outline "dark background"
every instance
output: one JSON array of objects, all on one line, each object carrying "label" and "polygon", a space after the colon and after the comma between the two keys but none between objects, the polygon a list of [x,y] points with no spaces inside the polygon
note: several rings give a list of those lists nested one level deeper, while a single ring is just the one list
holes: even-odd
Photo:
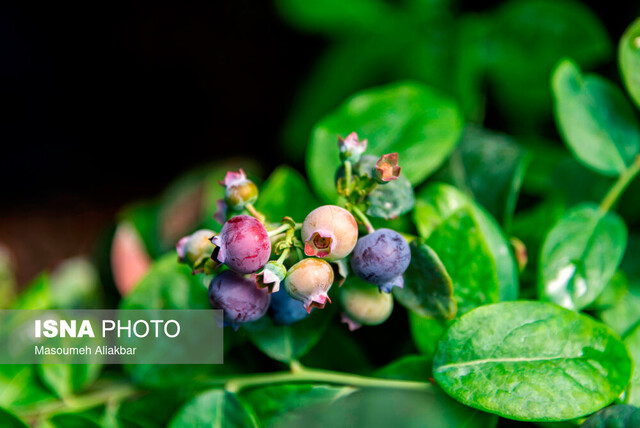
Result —
[{"label": "dark background", "polygon": [[[23,284],[44,268],[50,267],[63,258],[89,251],[100,233],[125,203],[155,195],[174,178],[188,169],[224,157],[249,154],[260,160],[267,171],[284,159],[278,148],[279,133],[294,94],[326,42],[321,37],[301,34],[280,20],[272,2],[247,0],[224,2],[214,0],[188,3],[134,2],[123,4],[95,2],[3,3],[0,7],[0,159],[0,242],[9,247],[17,259],[19,283]],[[589,6],[601,19],[616,41],[633,15],[631,2],[588,2]],[[494,7],[499,1],[483,2],[465,1],[459,7],[480,11]]]}]

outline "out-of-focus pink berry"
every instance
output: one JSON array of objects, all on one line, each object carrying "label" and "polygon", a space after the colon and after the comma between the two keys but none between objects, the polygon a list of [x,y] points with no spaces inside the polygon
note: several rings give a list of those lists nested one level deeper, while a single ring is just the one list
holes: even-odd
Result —
[{"label": "out-of-focus pink berry", "polygon": [[359,140],[358,136],[354,131],[345,138],[338,137],[338,145],[340,152],[341,159],[344,161],[349,161],[355,164],[359,161],[362,155],[365,151],[367,147],[368,142],[366,139],[361,141]]},{"label": "out-of-focus pink berry", "polygon": [[356,244],[358,236],[358,229],[356,221],[352,214],[343,208],[333,205],[326,205],[317,208],[307,215],[302,226],[302,238],[305,242],[305,254],[309,256],[316,256],[331,261],[342,259],[350,253]]},{"label": "out-of-focus pink berry", "polygon": [[377,162],[375,168],[375,178],[377,182],[384,183],[398,179],[402,168],[398,164],[398,153],[384,154]]},{"label": "out-of-focus pink berry", "polygon": [[232,270],[238,273],[245,274],[256,272],[262,268],[266,264],[269,259],[271,251],[271,242],[264,225],[259,221],[253,217],[245,215],[241,215],[230,218],[224,225],[219,235],[215,236],[211,242],[218,247],[218,251],[214,251],[213,256],[220,262],[225,264]]},{"label": "out-of-focus pink berry", "polygon": [[258,188],[252,181],[248,179],[244,171],[241,169],[237,172],[231,171],[227,172],[224,180],[221,184],[225,187],[225,201],[228,207],[234,210],[242,210],[247,204],[256,202],[258,195]]},{"label": "out-of-focus pink berry", "polygon": [[302,260],[291,267],[285,280],[285,287],[288,294],[293,298],[302,302],[305,309],[310,312],[312,307],[324,308],[326,301],[331,302],[327,294],[333,282],[334,277],[333,270],[329,264],[324,260],[313,258],[308,258]]}]

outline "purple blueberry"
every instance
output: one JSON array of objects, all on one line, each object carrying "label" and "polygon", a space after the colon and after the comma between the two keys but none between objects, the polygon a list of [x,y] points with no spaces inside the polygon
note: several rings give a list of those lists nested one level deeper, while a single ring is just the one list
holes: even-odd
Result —
[{"label": "purple blueberry", "polygon": [[288,325],[293,324],[305,318],[309,315],[301,302],[289,296],[285,289],[277,292],[271,293],[271,303],[269,309],[269,313],[276,325]]},{"label": "purple blueberry", "polygon": [[253,273],[263,268],[269,259],[271,252],[271,244],[270,239],[264,226],[260,221],[253,217],[245,215],[238,215],[228,220],[224,225],[220,233],[212,239],[212,243],[218,247],[213,256],[220,262],[228,266],[231,270],[243,274]]},{"label": "purple blueberry", "polygon": [[261,289],[257,288],[254,277],[246,277],[229,270],[227,270],[216,276],[211,282],[209,288],[208,295],[211,306],[215,309],[222,309],[224,312],[224,318],[228,323],[235,324],[254,321],[262,317],[266,312],[269,306],[270,300],[270,295],[266,289]]},{"label": "purple blueberry", "polygon": [[379,229],[373,233],[360,238],[357,243],[351,255],[351,265],[355,274],[362,279],[370,283],[378,286],[381,291],[390,293],[393,286],[402,287],[404,283],[402,275],[409,265],[411,258],[410,248],[405,238],[395,231],[388,229]]}]

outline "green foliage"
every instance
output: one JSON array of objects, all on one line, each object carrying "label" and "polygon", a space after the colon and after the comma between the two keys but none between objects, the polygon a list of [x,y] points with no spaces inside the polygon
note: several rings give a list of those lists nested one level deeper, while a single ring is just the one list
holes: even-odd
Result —
[{"label": "green foliage", "polygon": [[551,230],[545,240],[541,254],[540,297],[571,309],[580,309],[586,307],[595,300],[615,273],[623,257],[627,241],[627,230],[622,220],[615,213],[603,213],[597,206],[588,204],[575,207],[567,212]]},{"label": "green foliage", "polygon": [[558,64],[553,75],[552,83],[555,100],[555,111],[560,130],[567,144],[577,158],[586,165],[603,174],[616,175],[624,171],[633,161],[640,150],[640,129],[632,108],[620,90],[610,82],[596,75],[583,75],[577,65],[568,59]]},{"label": "green foliage", "polygon": [[636,406],[640,406],[640,322],[629,332],[624,337],[623,341],[627,347],[634,362],[634,373],[630,384],[627,390],[625,398],[627,402]]},{"label": "green foliage", "polygon": [[307,353],[318,341],[326,329],[331,319],[332,308],[327,311],[313,310],[310,316],[292,325],[282,326],[275,325],[270,318],[264,317],[257,321],[245,324],[244,328],[247,332],[250,339],[260,350],[277,361],[288,362],[299,359]]},{"label": "green foliage", "polygon": [[640,411],[637,407],[621,404],[623,405],[616,405],[602,410],[588,418],[581,426],[581,428],[606,428],[610,427],[623,428],[630,428],[640,426]]},{"label": "green foliage", "polygon": [[625,32],[620,40],[618,53],[621,72],[628,91],[638,107],[640,105],[640,44],[639,40],[640,34],[640,19],[636,19]]},{"label": "green foliage", "polygon": [[[537,421],[568,420],[589,414],[612,402],[626,387],[632,374],[632,361],[625,346],[608,327],[584,315],[544,302],[504,302],[479,308],[460,318],[447,332],[440,344],[434,362],[434,377],[447,393],[467,405],[514,419]],[[557,400],[558,396],[572,398],[569,400]]]},{"label": "green foliage", "polygon": [[230,428],[233,427],[244,428],[257,426],[255,420],[247,411],[238,400],[235,395],[221,390],[211,390],[202,393],[186,404],[174,417],[169,424],[169,428],[196,427]]},{"label": "green foliage", "polygon": [[414,221],[421,237],[426,238],[426,242],[438,255],[450,275],[454,285],[454,295],[458,304],[458,313],[463,313],[476,306],[501,300],[512,300],[517,298],[519,287],[515,262],[505,238],[494,220],[467,196],[451,186],[440,184],[433,184],[419,192],[414,212]]},{"label": "green foliage", "polygon": [[307,153],[307,171],[314,191],[326,201],[336,201],[336,196],[334,183],[335,173],[339,166],[339,153],[337,143],[337,136],[345,136],[352,132],[356,132],[368,141],[368,152],[379,156],[386,153],[398,152],[403,174],[415,185],[419,184],[438,168],[454,148],[462,130],[462,119],[455,102],[425,86],[411,83],[400,83],[363,92],[353,97],[318,123],[314,129]]},{"label": "green foliage", "polygon": [[414,241],[411,245],[411,264],[404,275],[404,288],[394,288],[394,297],[407,308],[412,310],[421,316],[442,319],[451,319],[455,316],[457,309],[456,302],[453,298],[453,286],[452,281],[442,263],[435,252],[425,244]]},{"label": "green foliage", "polygon": [[260,190],[260,196],[256,204],[256,208],[267,216],[272,221],[277,222],[287,215],[297,221],[302,221],[310,211],[317,207],[319,203],[302,176],[294,170],[286,166],[280,166],[270,175]]},{"label": "green foliage", "polygon": [[26,428],[29,426],[26,424],[10,412],[5,409],[0,408],[0,426],[8,428]]},{"label": "green foliage", "polygon": [[241,400],[249,405],[259,420],[262,427],[280,426],[287,417],[288,413],[302,408],[324,404],[329,405],[333,402],[354,392],[354,388],[341,386],[339,387],[333,386],[306,384],[286,384],[253,389],[241,394]]}]

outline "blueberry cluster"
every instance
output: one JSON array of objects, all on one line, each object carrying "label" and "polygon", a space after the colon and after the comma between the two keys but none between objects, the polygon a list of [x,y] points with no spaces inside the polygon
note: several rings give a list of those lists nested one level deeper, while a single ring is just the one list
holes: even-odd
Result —
[{"label": "blueberry cluster", "polygon": [[[219,235],[210,230],[200,230],[180,240],[177,246],[179,261],[190,265],[195,273],[202,272],[215,275],[209,286],[208,295],[212,308],[224,310],[225,323],[235,326],[260,319],[268,313],[276,325],[287,325],[300,321],[307,317],[313,308],[323,308],[330,302],[329,291],[337,278],[341,286],[349,264],[355,275],[342,288],[339,296],[343,310],[343,320],[352,329],[362,325],[378,325],[388,318],[393,308],[392,287],[403,287],[403,275],[411,260],[408,243],[402,235],[390,229],[374,230],[366,216],[366,197],[375,187],[397,179],[400,172],[397,154],[383,155],[369,174],[349,176],[352,162],[355,166],[366,149],[367,141],[362,141],[353,133],[345,139],[338,139],[345,174],[338,178],[338,191],[347,201],[344,206],[324,205],[312,210],[300,225],[286,216],[280,224],[271,224],[252,206],[258,197],[258,189],[242,170],[228,173],[221,185],[225,186],[225,198],[218,202],[218,211],[214,217],[223,224]],[[359,222],[369,233],[359,237]]]}]

